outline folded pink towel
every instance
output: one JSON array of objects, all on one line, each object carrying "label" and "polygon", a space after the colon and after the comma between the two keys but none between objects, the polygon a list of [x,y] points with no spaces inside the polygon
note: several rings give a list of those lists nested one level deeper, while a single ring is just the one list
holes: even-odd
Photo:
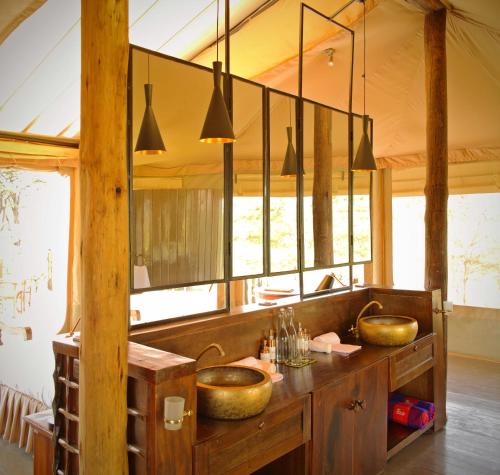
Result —
[{"label": "folded pink towel", "polygon": [[259,369],[268,373],[270,376],[273,383],[283,380],[283,374],[277,372],[276,365],[270,362],[261,360],[254,357],[248,357],[228,364],[233,365],[238,365],[247,366]]},{"label": "folded pink towel", "polygon": [[332,345],[332,351],[339,354],[348,355],[357,351],[361,349],[362,347],[358,345],[342,344],[338,343],[340,344],[336,344]]},{"label": "folded pink towel", "polygon": [[309,343],[309,347],[310,351],[318,352],[331,353],[332,349],[332,345],[329,343],[320,341],[312,340]]},{"label": "folded pink towel", "polygon": [[334,332],[328,332],[330,333],[323,334],[316,337],[312,340],[319,342],[329,343],[333,345],[336,344],[340,344],[340,339],[338,335]]}]

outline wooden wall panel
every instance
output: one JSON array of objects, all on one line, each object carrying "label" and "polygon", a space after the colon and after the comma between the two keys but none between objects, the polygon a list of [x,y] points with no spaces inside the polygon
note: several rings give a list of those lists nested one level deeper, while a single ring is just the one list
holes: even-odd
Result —
[{"label": "wooden wall panel", "polygon": [[[226,352],[226,357],[220,357],[215,350],[203,356],[202,366],[226,363],[248,356],[257,356],[260,341],[269,331],[271,327],[277,328],[277,314],[280,307],[264,308],[253,305],[244,307],[247,312],[243,313],[241,308],[225,314],[167,323],[151,327],[132,331],[130,337],[132,341],[170,352],[194,358],[210,343],[220,343]],[[299,301],[287,299],[295,311],[295,322],[301,322],[303,327],[308,329],[313,337],[334,330],[343,340],[348,334],[348,330],[355,320],[358,313],[369,300],[376,298],[386,305],[380,313],[392,313],[412,316],[418,320],[421,329],[425,332],[432,332],[432,291],[409,291],[390,289],[366,288],[353,291]],[[367,313],[376,313],[376,308],[372,307]],[[388,303],[393,298],[394,304]]]},{"label": "wooden wall panel", "polygon": [[147,265],[151,287],[215,280],[223,278],[223,192],[218,190],[184,189],[176,190],[134,190],[134,210],[132,248],[134,253],[132,257],[134,265]]},{"label": "wooden wall panel", "polygon": [[[132,332],[131,340],[152,347],[190,357],[196,357],[202,349],[212,342],[221,343],[226,353],[226,357],[219,357],[216,351],[210,351],[203,358],[203,366],[230,362],[250,355],[257,356],[261,338],[268,333],[271,327],[277,328],[277,318],[278,308],[259,308],[258,310],[240,315],[231,314],[195,319],[191,322],[180,322],[164,325],[162,329],[151,328]],[[347,331],[355,319],[358,312],[368,301],[368,290],[364,289],[359,291],[312,299],[291,304],[295,311],[295,321],[300,323],[310,331],[313,337],[333,330],[342,336],[347,336]]]}]

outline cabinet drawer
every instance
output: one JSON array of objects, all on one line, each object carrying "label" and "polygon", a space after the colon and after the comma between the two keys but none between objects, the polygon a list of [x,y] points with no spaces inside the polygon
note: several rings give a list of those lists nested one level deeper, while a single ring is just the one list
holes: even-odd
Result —
[{"label": "cabinet drawer", "polygon": [[435,335],[431,334],[409,345],[397,353],[390,357],[390,391],[393,391],[402,386],[426,371],[434,365],[434,343]]},{"label": "cabinet drawer", "polygon": [[260,415],[247,420],[230,422],[235,430],[201,444],[194,446],[194,474],[245,474],[253,472],[310,440],[311,435],[310,422],[310,396],[308,395],[295,401],[285,408],[271,413],[267,411]]}]

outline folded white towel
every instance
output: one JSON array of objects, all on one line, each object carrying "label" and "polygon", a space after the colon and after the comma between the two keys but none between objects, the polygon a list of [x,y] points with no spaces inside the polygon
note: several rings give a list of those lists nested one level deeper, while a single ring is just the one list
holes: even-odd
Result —
[{"label": "folded white towel", "polygon": [[248,357],[228,364],[233,365],[238,365],[247,366],[259,369],[268,373],[270,376],[273,383],[283,380],[283,376],[281,373],[277,373],[277,369],[275,364],[267,361],[263,361],[254,357]]},{"label": "folded white towel", "polygon": [[328,333],[317,336],[312,340],[322,342],[333,344],[332,345],[340,343],[340,339],[338,335],[334,332],[330,332]]},{"label": "folded white towel", "polygon": [[309,342],[309,347],[310,351],[318,352],[331,353],[332,349],[332,345],[330,343],[319,341],[313,340]]},{"label": "folded white towel", "polygon": [[357,351],[361,349],[362,347],[358,345],[342,344],[338,344],[332,345],[332,351],[339,354],[348,355]]}]

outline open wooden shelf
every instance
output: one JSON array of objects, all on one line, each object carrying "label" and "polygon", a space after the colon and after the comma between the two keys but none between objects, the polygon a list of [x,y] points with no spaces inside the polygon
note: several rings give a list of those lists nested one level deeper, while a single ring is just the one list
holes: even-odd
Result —
[{"label": "open wooden shelf", "polygon": [[406,427],[400,424],[388,421],[387,442],[387,459],[389,459],[424,433],[434,425],[434,421],[431,421],[421,429],[414,429]]}]

